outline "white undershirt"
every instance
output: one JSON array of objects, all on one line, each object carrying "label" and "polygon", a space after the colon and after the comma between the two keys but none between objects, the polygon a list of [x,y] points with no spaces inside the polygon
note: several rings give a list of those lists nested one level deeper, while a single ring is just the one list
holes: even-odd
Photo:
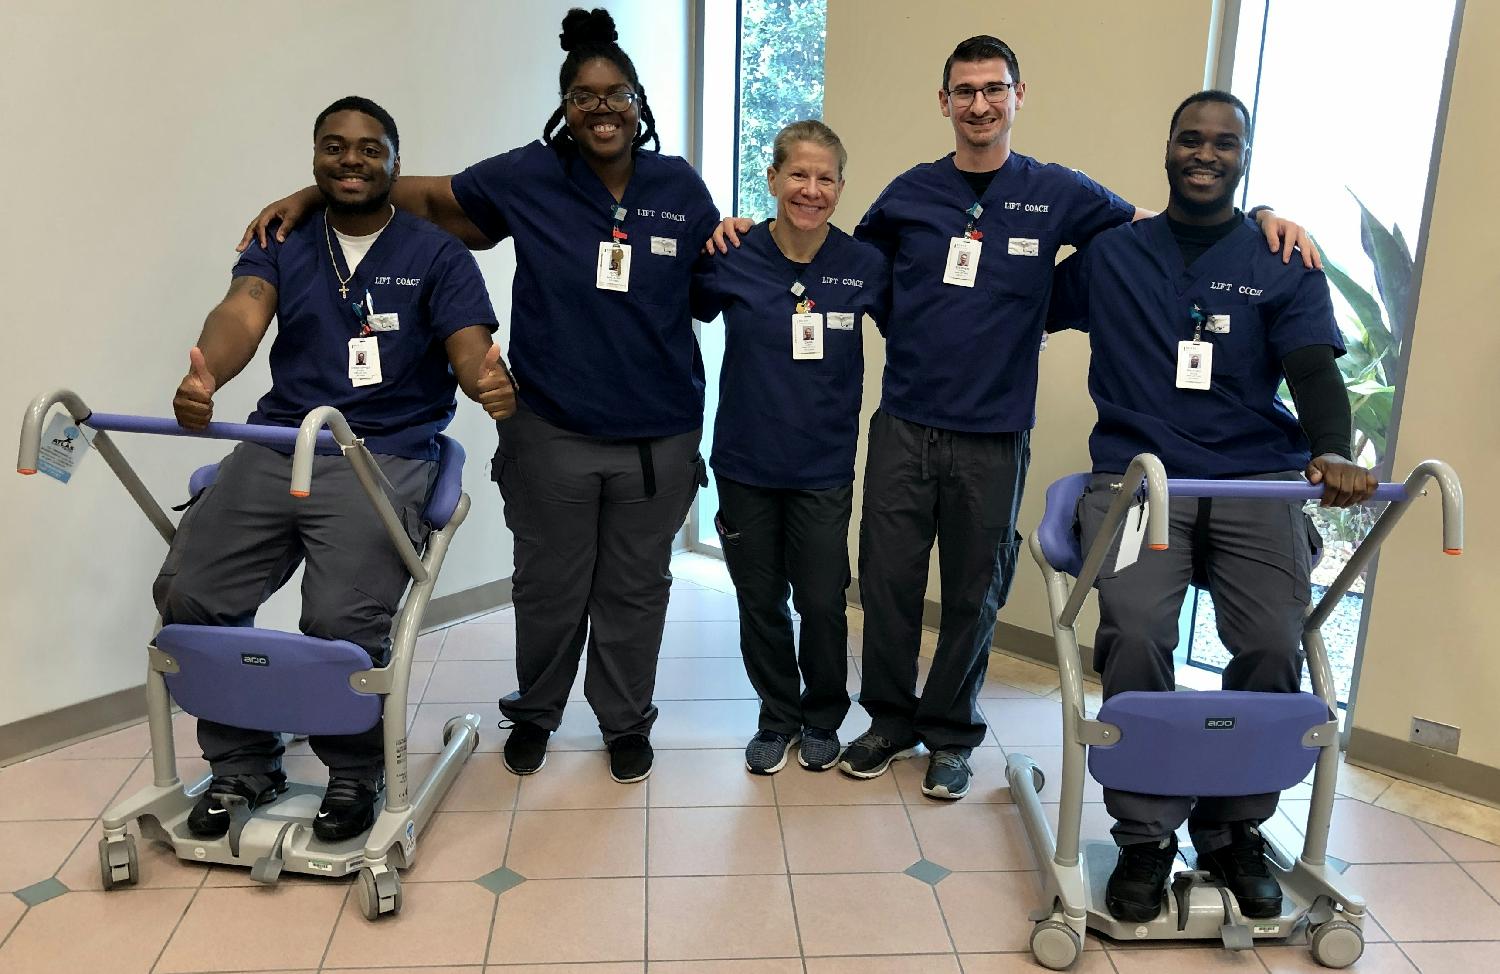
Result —
[{"label": "white undershirt", "polygon": [[345,260],[348,272],[351,276],[355,274],[358,266],[385,228],[383,227],[373,233],[361,236],[346,235],[335,228],[333,231],[338,241]]}]

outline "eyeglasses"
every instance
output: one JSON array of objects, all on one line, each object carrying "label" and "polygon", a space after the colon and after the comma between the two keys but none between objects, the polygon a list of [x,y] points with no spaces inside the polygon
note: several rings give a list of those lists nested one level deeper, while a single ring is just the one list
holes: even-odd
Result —
[{"label": "eyeglasses", "polygon": [[603,97],[591,92],[581,91],[572,92],[564,96],[564,101],[583,112],[591,112],[597,109],[601,103],[611,111],[623,113],[638,103],[639,97],[635,91],[620,90]]},{"label": "eyeglasses", "polygon": [[978,93],[982,92],[987,102],[991,104],[998,104],[1003,102],[1010,91],[1016,87],[1016,82],[996,82],[985,85],[981,90],[965,86],[953,89],[947,92],[950,102],[956,107],[964,108],[973,104]]}]

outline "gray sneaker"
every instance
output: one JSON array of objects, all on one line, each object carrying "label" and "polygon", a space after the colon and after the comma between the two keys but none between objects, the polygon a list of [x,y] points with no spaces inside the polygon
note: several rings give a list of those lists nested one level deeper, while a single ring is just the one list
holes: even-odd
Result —
[{"label": "gray sneaker", "polygon": [[770,775],[780,771],[786,764],[791,747],[798,740],[800,735],[794,734],[790,735],[770,730],[762,730],[748,743],[745,753],[746,769],[755,775]]},{"label": "gray sneaker", "polygon": [[802,733],[798,756],[799,763],[805,768],[815,771],[822,771],[832,768],[839,760],[841,748],[836,732],[812,727],[805,727]]}]

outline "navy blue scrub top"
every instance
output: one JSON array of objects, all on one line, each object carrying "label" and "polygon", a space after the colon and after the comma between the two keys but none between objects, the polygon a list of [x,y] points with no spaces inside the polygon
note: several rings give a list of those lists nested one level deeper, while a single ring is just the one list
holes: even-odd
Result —
[{"label": "navy blue scrub top", "polygon": [[[321,215],[296,226],[280,244],[270,233],[266,250],[253,240],[234,267],[233,277],[254,276],[277,287],[277,333],[268,356],[273,384],[247,422],[296,428],[315,406],[336,406],[372,452],[416,459],[437,459],[436,437],[454,417],[456,383],[443,342],[457,331],[477,324],[494,331],[498,323],[476,261],[461,241],[427,222],[398,210],[349,278],[342,251]],[[366,292],[376,314],[398,314],[398,330],[372,332],[378,343],[382,383],[355,388],[349,376],[349,340],[361,335]],[[347,279],[348,299],[339,296],[340,279]],[[337,255],[337,277],[329,251]]]},{"label": "navy blue scrub top", "polygon": [[[1309,444],[1298,422],[1277,396],[1285,356],[1305,346],[1326,345],[1344,353],[1325,275],[1267,250],[1263,235],[1248,218],[1186,268],[1164,215],[1103,233],[1058,268],[1050,325],[1088,331],[1092,350],[1088,386],[1099,413],[1089,444],[1095,472],[1122,472],[1137,453],[1158,454],[1169,476],[1204,478],[1237,477],[1305,468],[1310,458]],[[1201,340],[1213,346],[1210,390],[1176,389],[1178,344],[1195,338],[1194,305],[1206,316],[1228,315],[1228,334],[1202,332]]]},{"label": "navy blue scrub top", "polygon": [[904,172],[881,193],[853,235],[880,248],[893,264],[893,303],[888,331],[881,409],[901,419],[942,429],[984,433],[1026,430],[1034,425],[1039,352],[1057,248],[1063,244],[1081,245],[1103,230],[1132,220],[1135,208],[1080,172],[1012,152],[979,202],[984,210],[973,226],[982,234],[976,284],[972,288],[943,283],[950,239],[963,236],[970,219],[966,211],[977,201],[951,155]]},{"label": "navy blue scrub top", "polygon": [[[475,164],[452,179],[453,194],[469,219],[492,241],[514,237],[517,267],[514,275],[509,360],[523,402],[548,423],[583,435],[612,439],[653,438],[689,432],[702,425],[704,372],[688,306],[692,269],[719,217],[702,179],[685,159],[637,150],[634,173],[619,204],[574,149],[549,147],[539,141]],[[616,205],[628,210],[619,226],[632,250],[628,293],[596,288],[599,243],[610,240]]]},{"label": "navy blue scrub top", "polygon": [[[868,313],[883,329],[890,295],[885,257],[833,226],[810,264],[794,264],[777,247],[765,222],[741,237],[741,247],[713,258],[694,280],[693,316],[707,322],[722,312],[726,335],[711,464],[718,475],[744,483],[769,488],[824,489],[852,483],[863,380],[862,319]],[[823,359],[793,360],[792,316],[799,300],[790,290],[800,280],[814,312],[824,316]]]}]

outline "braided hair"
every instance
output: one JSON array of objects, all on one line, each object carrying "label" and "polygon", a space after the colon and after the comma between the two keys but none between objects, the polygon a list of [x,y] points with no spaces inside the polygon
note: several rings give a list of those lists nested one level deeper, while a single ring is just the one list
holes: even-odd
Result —
[{"label": "braided hair", "polygon": [[[633,62],[617,44],[618,34],[613,18],[606,10],[599,8],[588,11],[581,8],[572,8],[563,19],[560,45],[567,54],[559,73],[559,95],[564,97],[583,65],[597,58],[608,60],[619,69],[638,95],[639,114],[642,126],[630,143],[633,152],[650,144],[652,150],[660,151],[660,140],[656,130],[654,117]],[[562,147],[576,147],[566,125],[566,103],[561,103],[545,123],[542,138],[544,144]]]}]

